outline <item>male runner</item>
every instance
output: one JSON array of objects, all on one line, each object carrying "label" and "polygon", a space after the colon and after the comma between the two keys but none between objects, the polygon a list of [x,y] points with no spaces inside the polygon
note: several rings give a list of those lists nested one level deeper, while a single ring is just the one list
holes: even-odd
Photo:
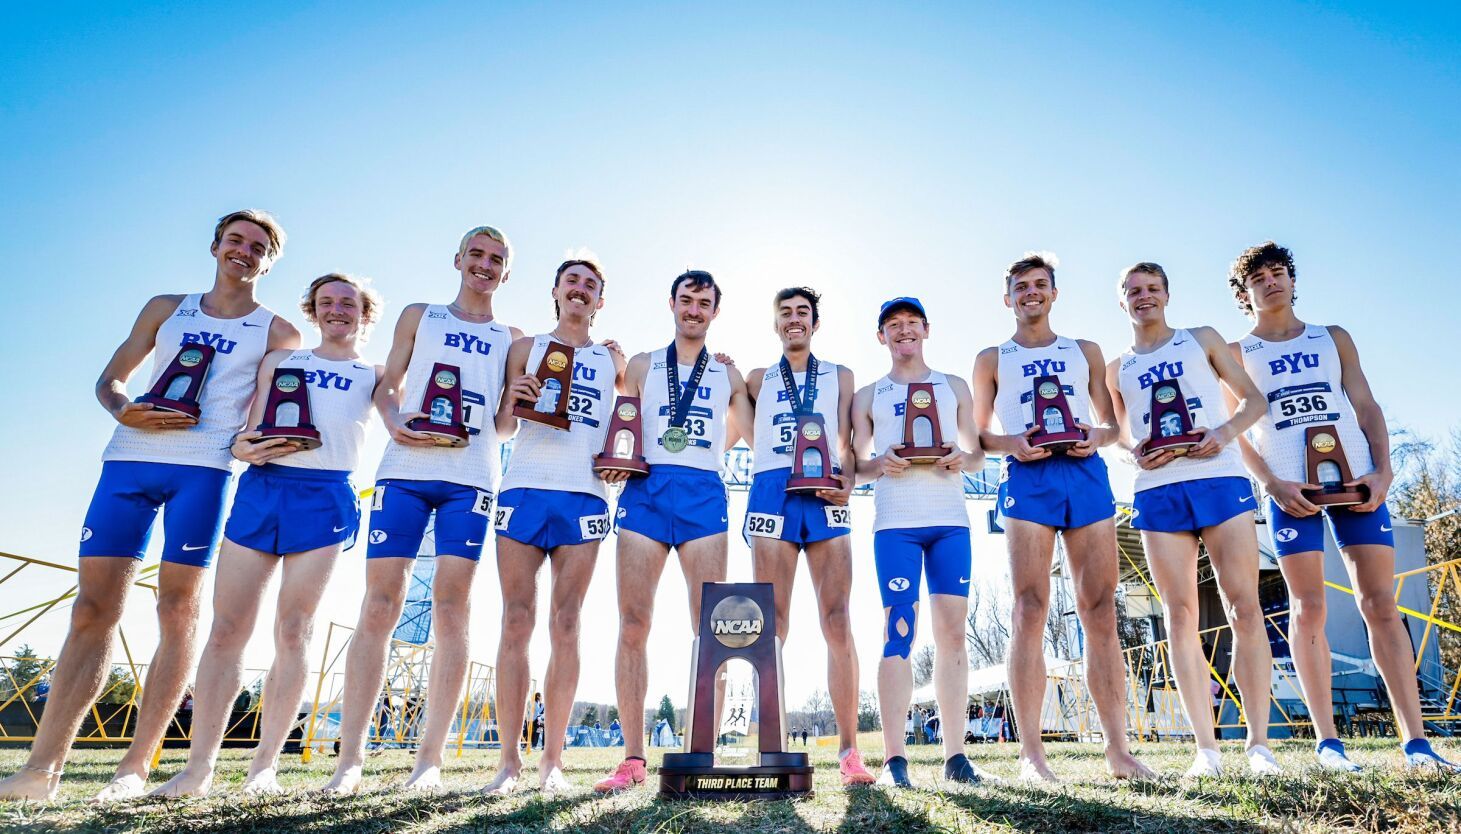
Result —
[{"label": "male runner", "polygon": [[[1106,367],[1106,382],[1121,431],[1120,444],[1134,455],[1137,466],[1132,526],[1140,531],[1147,559],[1164,607],[1171,664],[1198,750],[1187,776],[1220,776],[1222,771],[1210,699],[1212,673],[1199,636],[1197,570],[1199,542],[1206,547],[1233,634],[1233,673],[1241,693],[1247,727],[1246,758],[1254,775],[1277,775],[1282,771],[1266,744],[1273,657],[1258,596],[1259,553],[1253,516],[1256,500],[1233,439],[1254,423],[1263,412],[1259,391],[1213,327],[1173,330],[1164,317],[1170,297],[1167,274],[1160,265],[1144,261],[1122,271],[1119,303],[1132,319],[1134,345]],[[1190,414],[1192,433],[1202,438],[1180,458],[1171,448],[1142,452],[1147,440],[1165,436],[1152,419],[1153,392],[1165,391],[1164,384],[1175,386]],[[1230,414],[1224,389],[1237,405]]]},{"label": "male runner", "polygon": [[[719,312],[721,290],[710,273],[692,269],[672,281],[669,305],[675,320],[675,338],[667,347],[634,356],[626,371],[625,393],[642,399],[644,453],[651,470],[646,476],[628,480],[619,499],[617,511],[617,580],[620,626],[615,675],[617,704],[624,728],[626,758],[612,775],[594,785],[598,793],[629,789],[645,779],[644,697],[647,684],[647,642],[658,583],[671,548],[677,552],[687,587],[692,633],[698,630],[702,583],[725,579],[727,555],[728,498],[720,477],[724,448],[743,435],[751,439],[752,409],[741,373],[711,354],[704,345],[708,328]],[[618,473],[605,480],[623,480],[626,473]]]},{"label": "male runner", "polygon": [[[1290,595],[1291,621],[1289,640],[1301,686],[1320,740],[1315,754],[1324,768],[1352,772],[1360,767],[1347,759],[1333,723],[1330,652],[1325,632],[1324,522],[1326,516],[1349,573],[1374,659],[1392,703],[1407,765],[1457,772],[1458,766],[1438,756],[1424,736],[1411,640],[1394,604],[1394,535],[1385,499],[1393,479],[1385,417],[1372,394],[1352,338],[1342,327],[1306,324],[1294,314],[1296,271],[1291,251],[1270,241],[1246,249],[1230,268],[1229,283],[1241,310],[1255,320],[1253,331],[1231,347],[1264,395],[1268,410],[1240,442],[1244,462],[1267,493],[1273,544]],[[1318,425],[1332,426],[1348,462],[1353,485],[1365,486],[1370,497],[1361,504],[1324,510],[1309,501],[1301,490],[1318,488],[1305,475],[1305,429]]]},{"label": "male runner", "polygon": [[[784,644],[789,630],[791,601],[799,551],[805,550],[827,647],[828,685],[839,732],[841,777],[844,785],[872,784],[874,777],[866,770],[857,749],[858,661],[848,614],[852,571],[850,498],[853,476],[841,471],[840,461],[853,461],[851,406],[855,388],[851,369],[820,360],[811,353],[811,340],[819,325],[819,294],[808,287],[793,287],[779,291],[773,301],[774,328],[784,348],[778,365],[752,370],[747,389],[754,406],[754,474],[743,533],[752,549],[755,580],[773,583],[779,637]],[[792,494],[786,491],[792,468],[799,413],[820,414],[831,460],[821,462],[825,472],[842,481],[842,488]]]},{"label": "male runner", "polygon": [[[592,260],[572,259],[558,266],[552,293],[558,325],[550,333],[514,341],[508,356],[508,377],[512,381],[496,417],[499,437],[517,436],[495,515],[497,558],[503,604],[496,672],[499,726],[516,727],[522,722],[529,691],[529,646],[536,618],[537,576],[545,560],[551,560],[550,654],[544,692],[546,738],[539,766],[540,788],[549,794],[570,788],[561,770],[565,733],[579,677],[579,617],[601,542],[610,529],[605,484],[593,470],[593,457],[602,450],[615,404],[616,381],[622,379],[626,361],[613,343],[594,344],[589,332],[594,315],[603,305],[604,280],[601,267]],[[535,373],[545,359],[550,340],[573,348],[570,392],[546,387]],[[498,773],[485,792],[505,795],[516,790],[523,763],[517,744],[503,744]],[[538,411],[552,411],[562,397],[569,397],[567,431],[512,415],[517,402],[535,403]]]},{"label": "male runner", "polygon": [[[381,297],[353,276],[332,273],[313,280],[300,304],[306,319],[320,329],[321,343],[314,349],[272,351],[261,364],[247,429],[234,439],[232,454],[251,465],[241,477],[224,534],[216,580],[211,633],[197,673],[189,755],[185,768],[153,793],[158,797],[205,796],[210,790],[218,753],[243,675],[242,654],[254,630],[262,595],[274,571],[283,563],[273,634],[276,653],[263,692],[260,738],[242,790],[247,794],[276,794],[284,792],[276,777],[278,756],[297,717],[308,674],[307,656],[315,613],[339,554],[352,545],[359,526],[359,503],[349,477],[356,467],[373,411],[372,395],[382,368],[360,361],[358,347],[362,336],[380,315]],[[271,438],[256,442],[277,369],[302,369],[309,396],[309,422],[320,434],[323,446],[305,451],[286,438]]]},{"label": "male runner", "polygon": [[[431,699],[408,789],[437,790],[444,745],[464,682],[468,655],[469,594],[485,537],[500,465],[499,448],[493,419],[501,399],[508,348],[522,332],[493,320],[492,295],[510,277],[511,245],[502,231],[483,225],[464,234],[453,263],[460,273],[459,291],[451,305],[412,303],[403,310],[374,400],[391,436],[377,473],[368,538],[365,596],[347,659],[339,760],[326,792],[349,793],[359,790],[366,734],[385,676],[390,636],[401,615],[416,555],[433,511],[436,560],[432,605],[435,649],[428,688]],[[410,419],[427,416],[420,407],[436,362],[459,368],[463,411],[461,418],[469,433],[468,446],[437,446],[431,435],[408,428]]]},{"label": "male runner", "polygon": [[[857,392],[852,406],[858,481],[876,480],[874,532],[875,566],[885,613],[885,640],[878,672],[878,691],[886,756],[878,783],[911,788],[902,719],[909,709],[913,685],[910,653],[915,639],[921,580],[927,574],[935,650],[934,683],[941,714],[962,715],[968,703],[968,663],[965,636],[972,549],[961,472],[979,470],[984,460],[972,419],[970,391],[961,379],[931,370],[923,358],[923,344],[930,330],[924,306],[917,298],[899,297],[883,303],[878,318],[878,341],[888,348],[893,364],[888,374]],[[933,385],[933,404],[948,452],[932,464],[916,464],[898,455],[904,444],[904,423],[910,382]],[[964,754],[962,733],[945,733],[943,778],[957,782],[980,782],[983,776]]]},{"label": "male runner", "polygon": [[[96,384],[97,399],[119,423],[103,455],[102,473],[81,532],[78,589],[68,634],[52,677],[52,689],[26,765],[0,783],[0,799],[50,799],[56,792],[67,752],[85,714],[100,693],[111,662],[113,636],[159,508],[163,510],[165,540],[158,580],[159,643],[148,669],[134,739],[98,800],[127,799],[142,794],[152,758],[180,701],[193,663],[196,619],[203,576],[218,541],[232,460],[228,450],[233,435],[244,425],[260,363],[268,350],[297,347],[299,331],[256,301],[255,286],[282,254],[286,234],[270,214],[255,209],[226,214],[216,225],[210,250],[216,263],[213,287],[206,293],[156,296],[146,303],[126,340],[119,346]],[[149,389],[186,345],[209,345],[215,350],[200,397],[199,419],[129,400],[125,384],[151,352],[154,360]]]},{"label": "male runner", "polygon": [[[1099,371],[1105,364],[1096,343],[1056,336],[1049,323],[1049,312],[1057,297],[1054,256],[1031,252],[1006,269],[1004,302],[1014,313],[1018,327],[1010,341],[980,351],[973,368],[974,416],[984,449],[1006,455],[998,493],[998,505],[1006,532],[1014,597],[1012,628],[1009,671],[1015,717],[1020,739],[1021,779],[1056,781],[1046,761],[1039,729],[1046,679],[1043,639],[1049,601],[1051,564],[1057,532],[1064,537],[1076,590],[1076,607],[1086,638],[1086,677],[1103,729],[1107,767],[1115,778],[1150,778],[1154,773],[1128,751],[1125,717],[1125,668],[1116,633],[1117,554],[1114,521],[1115,504],[1104,463],[1096,451],[1117,439],[1109,397]],[[1037,428],[1032,411],[1033,379],[1047,375],[1057,375],[1074,419],[1088,436],[1061,455],[1029,443]],[[990,428],[997,413],[1003,433]],[[1091,427],[1091,410],[1100,424]]]}]

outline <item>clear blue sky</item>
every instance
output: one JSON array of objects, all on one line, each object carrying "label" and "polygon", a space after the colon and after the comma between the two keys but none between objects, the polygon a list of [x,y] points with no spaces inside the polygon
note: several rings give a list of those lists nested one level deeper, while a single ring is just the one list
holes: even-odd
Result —
[{"label": "clear blue sky", "polygon": [[[716,271],[728,290],[711,342],[750,369],[776,356],[767,311],[772,290],[807,282],[828,296],[818,351],[870,381],[886,368],[872,331],[877,301],[898,294],[922,295],[933,317],[932,364],[965,375],[978,348],[1006,339],[1012,321],[999,300],[1001,267],[1031,247],[1062,256],[1056,329],[1099,341],[1111,357],[1130,337],[1113,292],[1117,269],[1139,259],[1163,262],[1174,281],[1173,323],[1213,325],[1233,339],[1246,329],[1225,288],[1226,266],[1244,246],[1273,236],[1297,252],[1301,316],[1350,328],[1390,422],[1437,436],[1455,423],[1454,368],[1425,363],[1461,320],[1449,256],[1461,219],[1457,137],[1461,132],[1461,18],[1453,5],[1227,4],[1214,11],[1131,4],[997,7],[957,4],[727,7],[356,3],[332,8],[260,3],[136,10],[125,4],[13,4],[0,14],[0,351],[0,384],[15,400],[0,431],[0,549],[68,562],[112,422],[91,397],[94,378],[150,294],[206,289],[212,276],[207,238],[218,215],[241,206],[263,206],[280,216],[292,239],[261,297],[286,315],[309,278],[336,269],[373,276],[394,316],[405,302],[451,298],[453,248],[462,230],[485,221],[506,228],[517,247],[513,278],[499,296],[499,317],[532,332],[551,326],[546,284],[566,248],[590,246],[608,265],[607,305],[596,329],[640,351],[669,340],[663,299],[670,277],[690,263]],[[481,595],[495,597],[495,573],[484,571]]]}]

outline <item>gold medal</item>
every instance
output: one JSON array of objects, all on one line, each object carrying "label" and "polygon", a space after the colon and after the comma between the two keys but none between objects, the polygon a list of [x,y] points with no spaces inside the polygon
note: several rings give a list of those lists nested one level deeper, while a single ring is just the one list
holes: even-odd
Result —
[{"label": "gold medal", "polygon": [[688,432],[682,427],[671,426],[664,431],[661,440],[663,448],[670,453],[678,453],[687,448],[689,440]]}]

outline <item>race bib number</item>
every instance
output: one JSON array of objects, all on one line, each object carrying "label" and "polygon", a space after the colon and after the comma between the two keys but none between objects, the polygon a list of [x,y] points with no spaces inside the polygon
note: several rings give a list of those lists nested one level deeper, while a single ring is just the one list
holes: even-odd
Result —
[{"label": "race bib number", "polygon": [[591,540],[599,540],[604,538],[608,535],[610,528],[609,516],[605,513],[597,515],[580,517],[580,531],[582,539]]},{"label": "race bib number", "polygon": [[826,516],[826,526],[830,528],[851,528],[851,516],[850,507],[829,505],[824,508]]},{"label": "race bib number", "polygon": [[494,529],[499,532],[505,532],[509,526],[511,516],[515,509],[514,507],[507,507],[499,506],[496,511],[494,523]]},{"label": "race bib number", "polygon": [[462,390],[462,423],[472,434],[481,433],[487,411],[485,399],[482,395],[472,391]]},{"label": "race bib number", "polygon": [[478,490],[476,500],[473,506],[473,512],[480,515],[490,516],[491,512],[493,495],[489,492],[482,490]]},{"label": "race bib number", "polygon": [[374,512],[383,509],[383,500],[386,487],[383,485],[376,485],[374,489],[371,508]]},{"label": "race bib number", "polygon": [[782,516],[762,513],[747,513],[745,528],[746,535],[751,536],[770,538],[780,538],[784,520]]},{"label": "race bib number", "polygon": [[1270,415],[1277,430],[1307,424],[1335,422],[1339,419],[1339,412],[1330,410],[1337,407],[1338,401],[1327,382],[1319,382],[1282,388],[1269,394]]}]

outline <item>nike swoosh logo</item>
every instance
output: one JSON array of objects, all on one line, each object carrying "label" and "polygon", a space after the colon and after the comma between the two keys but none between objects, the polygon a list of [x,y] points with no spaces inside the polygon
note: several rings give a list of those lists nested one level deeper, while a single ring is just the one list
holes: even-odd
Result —
[{"label": "nike swoosh logo", "polygon": [[369,367],[356,364],[351,365],[358,370],[373,370]]},{"label": "nike swoosh logo", "polygon": [[1381,532],[1391,532],[1393,528],[1390,526],[1385,526],[1383,525],[1379,528]]},{"label": "nike swoosh logo", "polygon": [[465,543],[465,545],[471,547],[479,546],[483,543],[479,542],[475,542],[468,540]]},{"label": "nike swoosh logo", "polygon": [[961,583],[959,584],[969,584],[970,580],[971,579],[965,578],[960,578],[959,582]]},{"label": "nike swoosh logo", "polygon": [[1306,337],[1309,339],[1321,338],[1326,334],[1311,334]]},{"label": "nike swoosh logo", "polygon": [[1174,347],[1175,346],[1179,346],[1186,343],[1186,339],[1181,341],[1173,342]]},{"label": "nike swoosh logo", "polygon": [[343,526],[339,527],[334,527],[331,532],[339,532],[343,531],[348,528]]},{"label": "nike swoosh logo", "polygon": [[1070,346],[1066,346],[1062,345],[1061,346],[1057,346],[1057,349],[1062,350],[1070,349]]},{"label": "nike swoosh logo", "polygon": [[190,552],[192,551],[203,550],[207,549],[208,545],[195,546],[185,545],[181,546],[181,550]]},{"label": "nike swoosh logo", "polygon": [[1240,498],[1240,503],[1245,503],[1254,500],[1254,496],[1250,495]]},{"label": "nike swoosh logo", "polygon": [[261,327],[264,326],[260,324],[244,322],[243,325],[245,327]]}]

